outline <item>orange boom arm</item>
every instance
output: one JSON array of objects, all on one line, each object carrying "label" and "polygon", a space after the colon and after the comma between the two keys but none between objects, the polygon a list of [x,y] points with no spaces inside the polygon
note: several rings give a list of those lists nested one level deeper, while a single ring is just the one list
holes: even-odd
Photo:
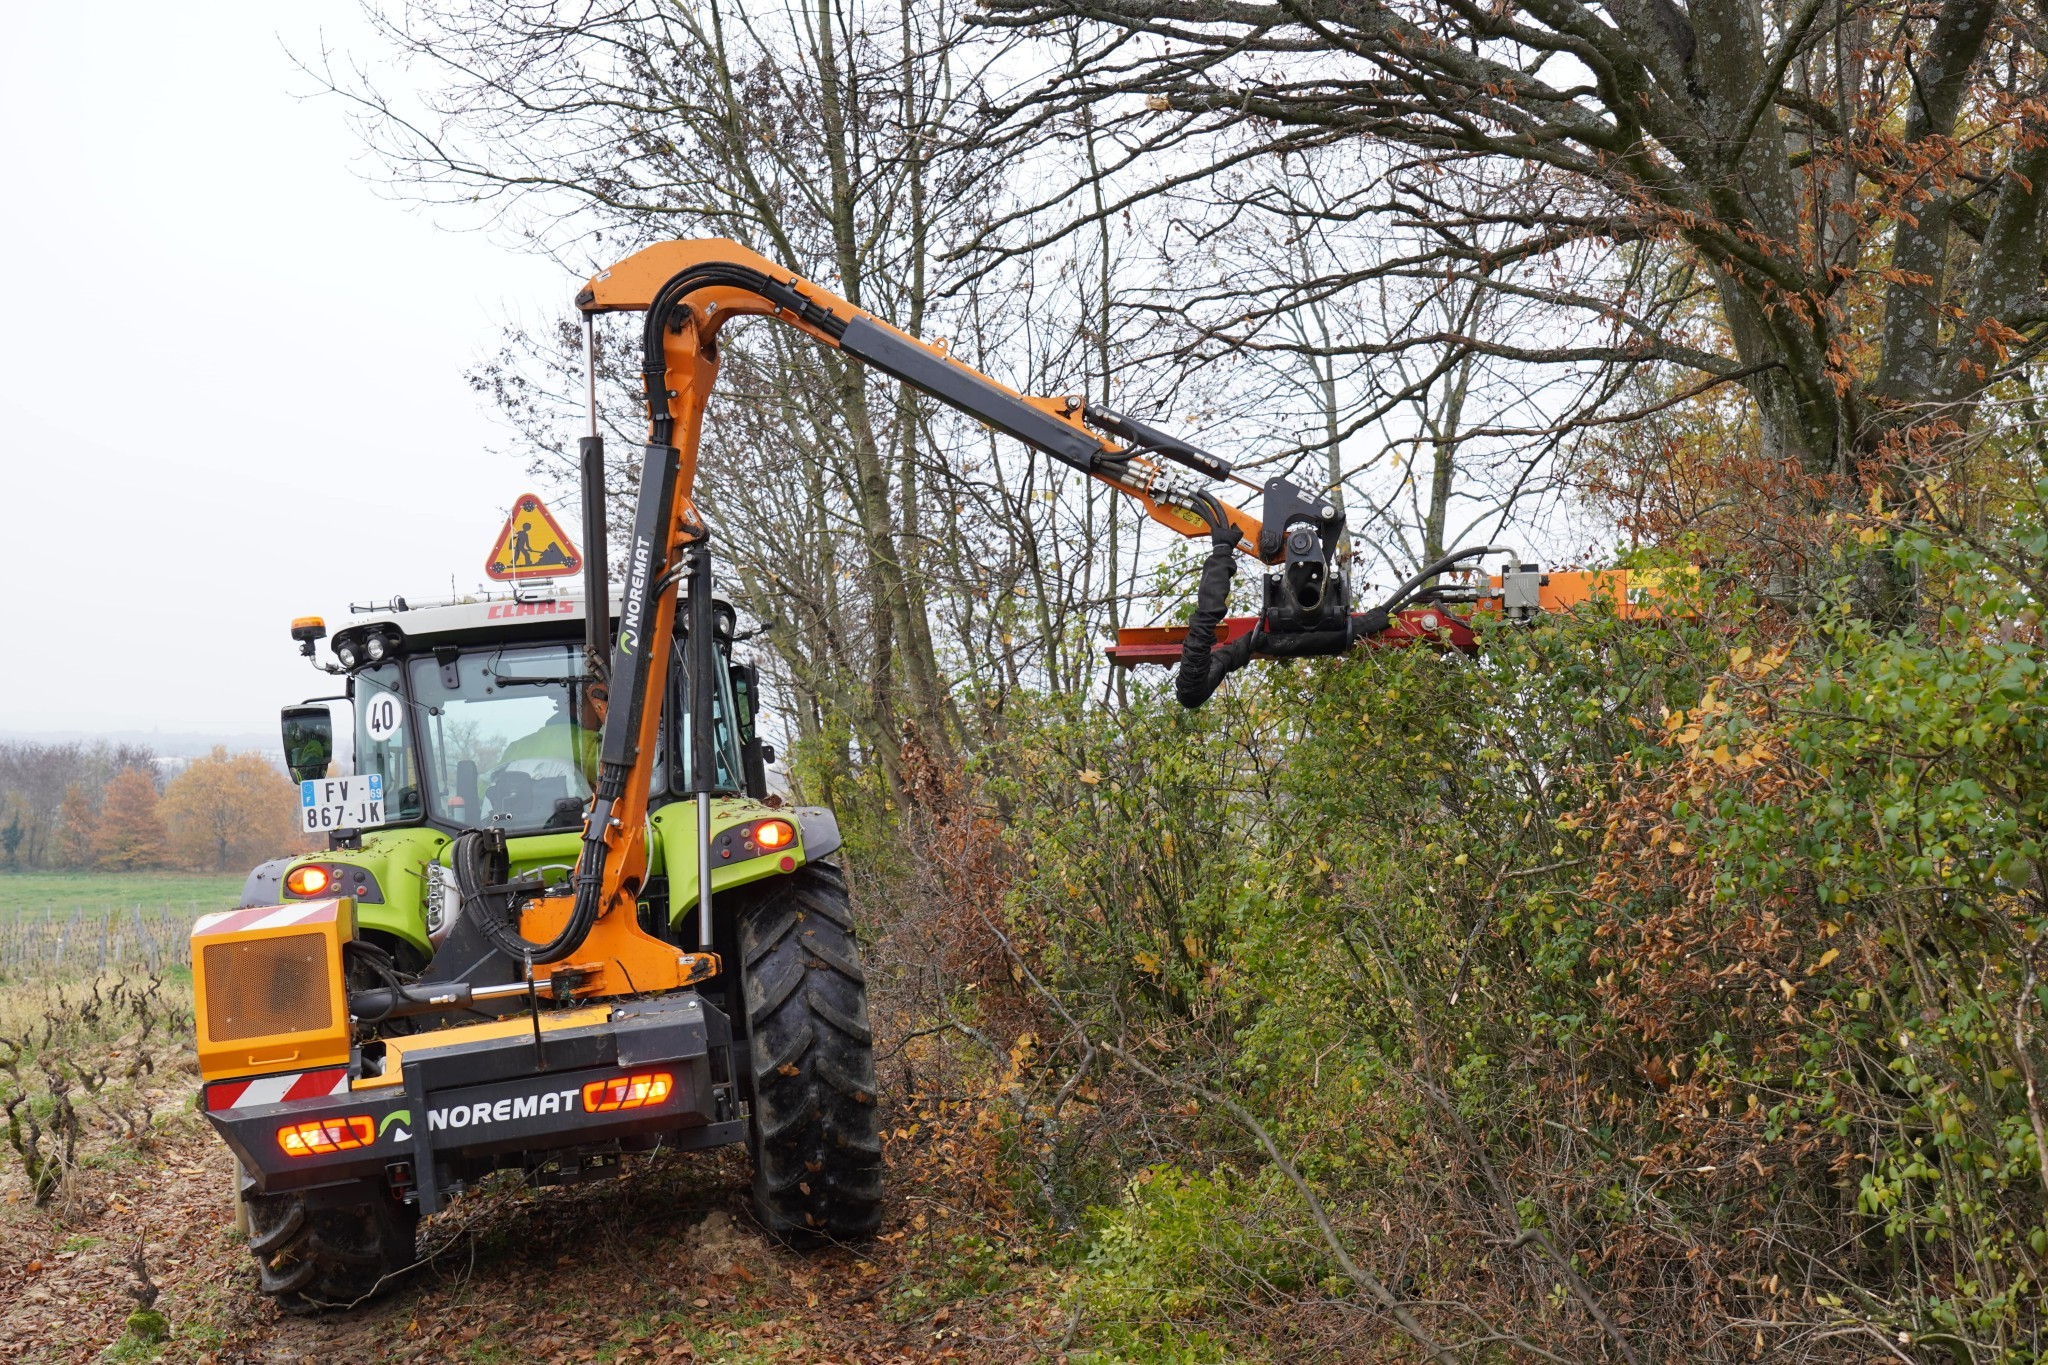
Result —
[{"label": "orange boom arm", "polygon": [[[633,911],[648,875],[647,820],[662,691],[676,639],[678,602],[687,581],[691,674],[711,677],[709,536],[692,503],[704,419],[718,371],[720,330],[733,318],[769,317],[929,395],[1137,501],[1152,518],[1184,536],[1211,533],[1213,519],[1236,531],[1247,554],[1273,562],[1283,554],[1272,520],[1337,522],[1335,506],[1281,478],[1263,485],[1266,519],[1206,498],[1176,464],[1211,479],[1235,477],[1226,462],[1145,425],[1071,397],[1024,396],[732,241],[702,239],[655,244],[592,278],[575,301],[583,313],[644,312],[642,378],[650,421],[634,528],[624,553],[625,577],[596,784],[571,893],[528,901],[519,918],[537,976],[554,978],[555,994],[667,989],[720,969],[711,954],[683,954],[638,929]],[[714,766],[709,686],[692,687],[690,791],[698,805],[700,928],[707,951],[711,945],[708,833]]]},{"label": "orange boom arm", "polygon": [[[769,316],[920,390],[1135,499],[1155,521],[1185,536],[1208,534],[1208,524],[1185,505],[1198,488],[1165,463],[1184,451],[1204,462],[1194,467],[1211,477],[1230,477],[1228,464],[1157,432],[1163,450],[1149,455],[1134,442],[1122,445],[1089,429],[1089,423],[1144,432],[1142,425],[1089,406],[1078,396],[1037,397],[1018,393],[951,356],[943,345],[927,344],[731,240],[710,239],[661,243],[644,249],[591,279],[576,301],[585,314],[647,310],[662,302],[666,324],[660,340],[661,376],[654,373],[651,343],[647,376],[650,417],[671,423],[679,455],[678,495],[686,507],[692,491],[703,416],[718,369],[717,334],[728,321],[741,316]],[[1260,545],[1261,519],[1235,507],[1225,508],[1249,549]]]}]

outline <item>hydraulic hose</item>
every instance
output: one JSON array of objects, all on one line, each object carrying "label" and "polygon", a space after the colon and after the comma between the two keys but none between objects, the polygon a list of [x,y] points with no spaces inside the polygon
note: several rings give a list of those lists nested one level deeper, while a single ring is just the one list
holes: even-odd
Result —
[{"label": "hydraulic hose", "polygon": [[1228,590],[1235,573],[1236,546],[1242,534],[1228,521],[1220,505],[1207,493],[1195,500],[1195,509],[1211,526],[1212,549],[1204,563],[1198,586],[1194,612],[1183,640],[1181,661],[1175,682],[1176,699],[1184,708],[1195,709],[1204,704],[1229,674],[1246,665],[1266,633],[1262,626],[1218,648],[1215,632],[1227,609]]},{"label": "hydraulic hose", "polygon": [[1427,582],[1465,560],[1501,551],[1502,546],[1469,547],[1452,552],[1431,563],[1402,584],[1376,611],[1390,617],[1416,595]]},{"label": "hydraulic hose", "polygon": [[847,321],[797,292],[787,284],[753,268],[722,262],[707,262],[682,270],[666,282],[656,294],[646,312],[643,335],[643,385],[651,424],[650,445],[668,445],[673,435],[673,418],[669,412],[664,337],[673,308],[685,295],[697,289],[724,285],[752,292],[837,341],[847,331]]},{"label": "hydraulic hose", "polygon": [[[449,847],[449,862],[464,904],[480,907],[476,922],[495,948],[517,961],[547,964],[564,959],[579,948],[597,920],[605,859],[602,831],[606,822],[594,811],[584,837],[584,850],[574,882],[575,900],[569,920],[554,938],[538,944],[524,938],[515,926],[520,896],[503,885],[508,872],[501,836],[495,831],[471,830],[458,835]],[[611,803],[601,792],[596,809],[608,811]]]}]

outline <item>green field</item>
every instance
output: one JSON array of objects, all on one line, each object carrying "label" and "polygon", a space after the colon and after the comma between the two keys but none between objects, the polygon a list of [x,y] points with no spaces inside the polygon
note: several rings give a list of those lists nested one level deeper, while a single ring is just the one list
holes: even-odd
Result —
[{"label": "green field", "polygon": [[232,908],[239,900],[245,873],[165,872],[128,873],[58,872],[0,873],[0,916],[61,914],[67,916],[77,911],[130,910],[138,907],[144,911],[173,910],[198,914],[210,910]]}]

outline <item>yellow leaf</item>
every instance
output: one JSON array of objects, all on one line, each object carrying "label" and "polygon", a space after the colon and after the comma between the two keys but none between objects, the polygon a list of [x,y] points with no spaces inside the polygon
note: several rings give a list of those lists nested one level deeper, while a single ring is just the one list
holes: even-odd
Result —
[{"label": "yellow leaf", "polygon": [[1079,781],[1085,785],[1098,785],[1101,781],[1101,774],[1095,769],[1084,769],[1078,775]]},{"label": "yellow leaf", "polygon": [[1160,963],[1157,954],[1142,950],[1132,954],[1132,961],[1137,968],[1149,975],[1158,975]]},{"label": "yellow leaf", "polygon": [[1669,844],[1669,851],[1675,855],[1684,855],[1687,851],[1687,847],[1683,842],[1676,840],[1672,840]]},{"label": "yellow leaf", "polygon": [[1830,948],[1824,952],[1808,970],[1806,974],[1810,976],[1823,969],[1840,956],[1840,949]]},{"label": "yellow leaf", "polygon": [[1738,668],[1750,659],[1753,651],[1749,645],[1743,645],[1731,652],[1730,661],[1731,667]]},{"label": "yellow leaf", "polygon": [[1193,932],[1189,931],[1183,937],[1182,944],[1190,961],[1197,962],[1201,961],[1203,956],[1200,941]]},{"label": "yellow leaf", "polygon": [[1171,830],[1163,831],[1161,843],[1163,857],[1170,859],[1175,856],[1176,848],[1176,841]]},{"label": "yellow leaf", "polygon": [[1715,764],[1725,766],[1734,760],[1727,744],[1720,744],[1712,751],[1711,758]]}]

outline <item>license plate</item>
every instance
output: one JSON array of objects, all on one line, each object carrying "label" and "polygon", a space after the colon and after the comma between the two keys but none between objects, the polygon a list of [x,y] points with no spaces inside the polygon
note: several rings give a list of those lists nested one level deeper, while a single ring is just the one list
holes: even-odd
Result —
[{"label": "license plate", "polygon": [[382,824],[384,820],[384,795],[381,774],[308,780],[301,783],[301,829],[308,834]]}]

